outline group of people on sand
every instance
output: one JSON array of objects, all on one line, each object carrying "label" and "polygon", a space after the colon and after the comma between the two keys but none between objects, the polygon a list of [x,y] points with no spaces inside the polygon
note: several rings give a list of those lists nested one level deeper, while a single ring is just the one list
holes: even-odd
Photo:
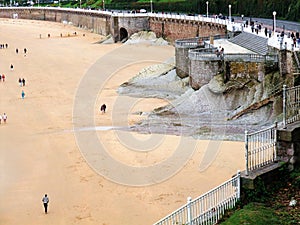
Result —
[{"label": "group of people on sand", "polygon": [[8,44],[0,44],[0,49],[3,49],[8,48]]},{"label": "group of people on sand", "polygon": [[6,76],[4,74],[0,74],[0,82],[3,81],[1,82],[5,82],[5,80]]},{"label": "group of people on sand", "polygon": [[26,81],[25,80],[24,78],[21,79],[20,77],[18,81],[19,83],[19,85],[20,87],[25,86]]},{"label": "group of people on sand", "polygon": [[3,113],[3,115],[0,114],[0,125],[2,123],[2,119],[4,124],[5,124],[7,120],[7,116],[6,113]]},{"label": "group of people on sand", "polygon": [[[25,57],[27,53],[27,49],[25,48],[23,49],[24,55]],[[16,51],[16,55],[17,54],[19,53],[19,49],[17,47],[15,51]]]}]

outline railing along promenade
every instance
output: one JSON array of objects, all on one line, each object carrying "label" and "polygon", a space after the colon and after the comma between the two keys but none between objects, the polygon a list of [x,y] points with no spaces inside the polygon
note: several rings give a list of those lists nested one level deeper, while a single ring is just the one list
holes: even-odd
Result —
[{"label": "railing along promenade", "polygon": [[109,10],[101,10],[103,9],[95,10],[79,8],[72,8],[50,7],[0,7],[0,9],[13,10],[20,10],[24,9],[37,10],[51,10],[66,11],[82,13],[97,14],[101,14],[113,16],[124,17],[147,17],[171,19],[186,20],[194,21],[207,22],[225,25],[230,24],[235,24],[234,22],[230,22],[229,20],[222,19],[214,17],[208,17],[200,15],[196,15],[192,16],[183,14],[171,13],[156,13],[152,12],[142,13],[134,13],[129,11]]},{"label": "railing along promenade", "polygon": [[224,60],[228,61],[247,62],[278,62],[278,55],[260,55],[256,54],[238,53],[233,53],[223,54],[223,56],[217,55],[212,47],[210,50],[199,49],[191,50],[189,52],[189,59],[194,60],[208,61],[213,60]]},{"label": "railing along promenade", "polygon": [[277,122],[274,125],[268,128],[255,132],[249,134],[245,130],[245,147],[246,169],[246,175],[249,175],[249,172],[258,169],[271,163],[277,160],[277,151],[276,147],[277,139]]},{"label": "railing along promenade", "polygon": [[199,225],[216,224],[220,218],[224,215],[225,211],[226,210],[234,207],[236,203],[240,198],[240,171],[235,176],[217,187],[193,200],[189,197],[186,204],[164,218],[154,224],[155,225],[175,225],[173,224],[182,225]]},{"label": "railing along promenade", "polygon": [[[277,151],[276,147],[277,141],[277,123],[274,125],[266,129],[262,130],[249,134],[245,132],[246,170],[246,175],[248,175],[250,171],[256,170],[277,160]],[[291,124],[300,120],[300,86],[293,87],[289,88],[285,85],[283,85],[283,115],[282,128],[286,128],[286,124]]]},{"label": "railing along promenade", "polygon": [[284,129],[288,123],[289,124],[290,124],[300,120],[300,86],[293,87],[289,88],[285,85],[283,87],[283,123]]},{"label": "railing along promenade", "polygon": [[[209,37],[197,37],[193,38],[179,39],[175,40],[175,47],[181,47],[190,48],[188,47],[194,48],[199,46],[204,42],[205,42],[209,41],[211,37],[207,36]],[[216,35],[212,36],[214,40],[223,39],[228,39],[228,35]],[[210,44],[209,46],[211,46]]]}]

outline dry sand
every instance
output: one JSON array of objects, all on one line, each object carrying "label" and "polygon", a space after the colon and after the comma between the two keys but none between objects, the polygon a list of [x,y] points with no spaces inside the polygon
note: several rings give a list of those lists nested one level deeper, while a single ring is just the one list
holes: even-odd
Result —
[{"label": "dry sand", "polygon": [[[73,105],[78,85],[91,66],[100,58],[115,50],[117,58],[121,44],[104,45],[94,44],[102,38],[95,34],[66,25],[41,21],[0,19],[0,42],[9,44],[9,49],[0,49],[0,72],[6,74],[6,83],[0,82],[0,114],[6,112],[8,116],[7,124],[0,124],[0,224],[56,224],[147,225],[153,223],[185,203],[188,196],[194,198],[227,180],[239,169],[244,170],[244,156],[243,143],[230,142],[197,141],[194,153],[184,167],[173,176],[163,182],[146,186],[135,187],[111,181],[89,166],[79,148],[74,135],[72,121]],[[116,70],[104,84],[99,84],[99,92],[93,107],[96,126],[131,125],[144,117],[133,114],[138,111],[150,111],[155,108],[164,105],[167,101],[156,99],[135,99],[135,103],[128,109],[118,109],[117,116],[112,117],[114,105],[119,97],[116,92],[118,86],[128,80],[144,67],[152,64],[156,61],[164,61],[174,55],[174,48],[170,46],[127,45],[122,51],[127,51],[129,57],[133,54],[141,60]],[[161,135],[162,141],[156,144],[147,152],[133,151],[119,140],[114,130],[97,131],[98,138],[112,157],[126,165],[138,167],[151,165],[167,159],[178,147],[181,137]],[[49,214],[44,215],[41,199],[46,192],[50,196]],[[108,104],[108,113],[102,114],[97,111],[102,103]],[[140,134],[132,134],[138,140],[147,140],[150,135]],[[26,78],[26,87],[18,87],[18,77]],[[25,100],[20,99],[22,88],[26,94]],[[133,100],[128,97],[123,97],[122,102]],[[15,69],[11,72],[9,67],[12,62]],[[27,48],[28,52],[24,57],[23,48]],[[113,60],[106,67],[114,67]],[[215,153],[211,155],[206,154],[210,150]],[[208,162],[203,162],[203,158],[209,158]],[[17,47],[20,54],[14,53]],[[216,149],[210,149],[215,143]],[[99,72],[100,77],[105,69]],[[76,30],[77,36],[72,35]],[[51,37],[47,38],[49,32]]]}]

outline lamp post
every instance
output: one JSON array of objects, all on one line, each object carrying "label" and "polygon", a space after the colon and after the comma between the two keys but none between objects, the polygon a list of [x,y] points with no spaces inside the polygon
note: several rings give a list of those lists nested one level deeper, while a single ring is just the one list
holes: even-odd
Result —
[{"label": "lamp post", "polygon": [[150,11],[152,14],[153,10],[153,2],[154,1],[150,0]]},{"label": "lamp post", "polygon": [[276,29],[276,11],[273,11],[273,31],[275,35]]},{"label": "lamp post", "polygon": [[206,6],[207,4],[206,11],[206,15],[208,19],[208,6],[209,2],[207,1],[206,1]]},{"label": "lamp post", "polygon": [[229,6],[229,21],[231,24],[231,4],[229,4],[228,8]]}]

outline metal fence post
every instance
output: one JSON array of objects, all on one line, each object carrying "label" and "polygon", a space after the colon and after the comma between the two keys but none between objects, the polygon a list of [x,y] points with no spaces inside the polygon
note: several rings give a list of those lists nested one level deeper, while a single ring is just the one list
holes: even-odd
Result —
[{"label": "metal fence post", "polygon": [[192,199],[193,198],[189,197],[187,199],[187,212],[188,216],[187,214],[188,220],[188,224],[191,225],[192,225],[192,219],[191,204]]},{"label": "metal fence post", "polygon": [[274,159],[273,159],[276,163],[277,159],[277,144],[278,146],[277,139],[277,130],[278,124],[276,120],[274,128],[274,137],[275,147],[274,145],[275,150],[274,155]]},{"label": "metal fence post", "polygon": [[240,199],[240,193],[241,189],[240,182],[240,176],[241,178],[240,174],[240,170],[238,170],[237,173],[237,199]]},{"label": "metal fence post", "polygon": [[283,127],[285,130],[286,126],[286,90],[287,86],[285,85],[283,85]]},{"label": "metal fence post", "polygon": [[248,159],[249,156],[248,151],[248,132],[246,129],[245,134],[245,149],[246,153],[245,151],[246,165],[246,176],[250,175],[249,174]]}]

